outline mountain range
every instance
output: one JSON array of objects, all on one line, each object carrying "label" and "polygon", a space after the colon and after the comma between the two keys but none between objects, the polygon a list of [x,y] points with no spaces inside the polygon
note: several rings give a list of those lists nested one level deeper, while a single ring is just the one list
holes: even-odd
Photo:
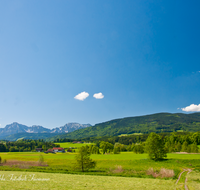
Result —
[{"label": "mountain range", "polygon": [[152,132],[160,133],[167,132],[167,133],[174,132],[195,132],[200,131],[200,112],[188,114],[178,113],[159,113],[148,115],[143,116],[129,117],[117,119],[96,124],[97,125],[92,126],[88,124],[69,123],[63,126],[51,129],[44,128],[44,127],[35,125],[30,127],[20,124],[16,123],[16,122],[6,126],[5,128],[0,128],[0,139],[5,140],[16,140],[20,138],[33,139],[44,139],[48,141],[53,141],[57,139],[67,138],[73,139],[90,138],[110,136],[118,136],[124,134],[128,135],[135,134],[139,133],[148,134]]},{"label": "mountain range", "polygon": [[61,138],[59,139],[65,138],[70,139],[68,138],[75,139],[88,138],[110,136],[110,137],[114,136],[118,136],[124,134],[128,135],[141,133],[146,134],[153,132],[158,133],[162,133],[167,132],[165,133],[176,132],[195,132],[200,131],[200,113],[199,112],[190,114],[176,113],[175,114],[169,113],[159,113],[148,115],[143,116],[129,117],[117,119],[97,124],[93,126],[77,130],[70,133],[57,135],[56,136],[45,139],[49,141],[53,141],[56,139]]},{"label": "mountain range", "polygon": [[[29,127],[25,125],[14,122],[14,123],[7,125],[3,128],[0,128],[0,139],[8,139],[5,137],[12,135],[21,134],[25,135],[26,133],[28,136],[32,136],[30,135],[31,133],[33,137],[35,133],[38,134],[43,134],[43,136],[53,136],[59,134],[72,132],[72,131],[91,126],[90,124],[69,123],[68,123],[63,126],[51,129],[45,128],[41,126],[37,125],[32,125],[34,126]],[[50,135],[45,135],[48,134]]]}]

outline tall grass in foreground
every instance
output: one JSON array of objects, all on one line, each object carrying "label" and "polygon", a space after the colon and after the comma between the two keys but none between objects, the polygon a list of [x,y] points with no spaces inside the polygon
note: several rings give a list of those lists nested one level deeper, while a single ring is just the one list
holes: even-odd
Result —
[{"label": "tall grass in foreground", "polygon": [[190,190],[200,190],[200,170],[196,171],[198,170],[194,171],[193,171],[188,175],[187,176],[188,180],[187,183],[189,187]]},{"label": "tall grass in foreground", "polygon": [[[138,178],[126,178],[122,177],[104,176],[97,176],[81,175],[59,174],[42,173],[30,172],[0,171],[0,176],[4,175],[5,181],[0,181],[0,185],[1,189],[13,189],[11,190],[26,189],[36,190],[45,189],[63,189],[78,190],[76,189],[83,190],[91,190],[95,189],[102,190],[108,190],[112,189],[119,190],[124,189],[128,190],[137,189],[144,190],[142,189],[155,190],[161,190],[159,189],[166,190],[175,189],[175,180],[162,180],[158,179]],[[28,180],[24,181],[15,181],[10,180],[9,174],[15,177],[19,178],[20,176],[23,178],[26,176]],[[49,179],[44,181],[41,179]],[[36,180],[40,178],[41,180]]]}]

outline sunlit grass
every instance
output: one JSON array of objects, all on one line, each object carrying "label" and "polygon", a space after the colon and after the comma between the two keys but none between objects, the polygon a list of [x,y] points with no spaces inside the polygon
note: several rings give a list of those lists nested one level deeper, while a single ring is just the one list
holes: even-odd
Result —
[{"label": "sunlit grass", "polygon": [[[175,171],[175,178],[178,174],[183,168],[190,168],[199,167],[200,154],[168,154],[168,159],[163,161],[159,161],[155,162],[155,161],[149,159],[147,154],[136,154],[132,152],[123,152],[119,154],[94,154],[90,157],[98,163],[95,169],[91,171],[94,175],[98,174],[99,175],[108,175],[109,171],[118,166],[122,167],[125,172],[118,175],[127,176],[139,176],[143,177],[147,174],[145,172],[150,168],[154,168],[156,170],[160,170],[161,168],[172,169]],[[46,164],[48,164],[48,167],[32,167],[26,170],[28,171],[39,171],[69,173],[73,172],[73,167],[75,163],[75,155],[78,153],[59,153],[53,154],[49,153],[49,154],[33,152],[8,152],[6,153],[0,153],[2,160],[6,160],[35,161],[39,161],[39,155],[42,155]],[[19,170],[16,168],[9,168],[5,166],[0,166],[2,170]]]},{"label": "sunlit grass", "polygon": [[56,143],[54,144],[58,144],[61,146],[59,147],[66,148],[73,148],[71,147],[77,148],[87,145],[95,145],[95,143],[73,143],[66,142],[62,143]]},{"label": "sunlit grass", "polygon": [[193,171],[187,175],[188,180],[187,184],[190,190],[200,190],[200,172],[198,171]]},{"label": "sunlit grass", "polygon": [[[128,190],[137,189],[144,190],[142,189],[155,190],[167,190],[174,189],[175,185],[175,180],[162,180],[158,179],[138,178],[130,178],[107,176],[101,176],[79,175],[62,174],[42,173],[28,172],[4,171],[0,171],[0,176],[4,175],[5,181],[0,181],[0,185],[1,189],[13,189],[11,190],[26,189],[36,190],[43,189],[63,189],[78,190],[76,189],[83,190],[109,190],[113,189],[118,190],[124,189]],[[13,181],[11,180],[11,176],[16,177],[17,180],[21,176],[22,179],[25,179],[25,175],[27,180],[21,181],[23,180],[19,180]],[[42,181],[42,179],[50,179],[47,181]],[[41,179],[35,181],[32,179]]]},{"label": "sunlit grass", "polygon": [[130,134],[125,134],[117,135],[120,137],[124,136],[137,135],[142,135],[144,133],[134,133]]}]

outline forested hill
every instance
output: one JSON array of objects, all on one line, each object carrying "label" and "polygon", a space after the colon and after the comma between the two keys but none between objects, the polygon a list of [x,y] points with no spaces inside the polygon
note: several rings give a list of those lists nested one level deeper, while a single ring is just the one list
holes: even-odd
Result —
[{"label": "forested hill", "polygon": [[156,113],[158,114],[146,115],[147,116],[130,117],[119,119],[117,119],[97,124],[94,126],[88,127],[83,129],[77,130],[73,132],[52,137],[51,140],[58,138],[73,138],[73,139],[89,137],[104,136],[115,136],[123,134],[142,133],[147,134],[151,132],[157,132],[155,133],[166,132],[172,132],[181,130],[185,131],[192,132],[200,131],[200,113],[185,114],[179,113],[174,114],[168,113]]}]

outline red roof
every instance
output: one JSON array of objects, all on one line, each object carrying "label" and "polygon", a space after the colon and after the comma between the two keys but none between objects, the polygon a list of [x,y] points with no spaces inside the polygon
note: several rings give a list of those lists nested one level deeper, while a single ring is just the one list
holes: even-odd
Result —
[{"label": "red roof", "polygon": [[64,150],[64,148],[58,147],[54,147],[53,150]]}]

